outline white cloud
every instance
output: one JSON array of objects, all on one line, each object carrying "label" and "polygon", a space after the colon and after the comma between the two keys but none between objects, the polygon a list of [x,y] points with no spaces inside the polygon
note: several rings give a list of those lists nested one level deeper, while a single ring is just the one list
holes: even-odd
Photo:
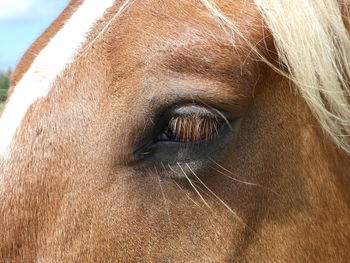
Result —
[{"label": "white cloud", "polygon": [[51,14],[56,14],[58,8],[60,11],[68,2],[68,0],[0,0],[0,22],[12,21],[21,20],[31,20],[40,18],[45,17],[49,17],[53,15]]},{"label": "white cloud", "polygon": [[3,21],[12,20],[20,17],[26,15],[35,4],[36,4],[37,0],[0,0],[0,20]]}]

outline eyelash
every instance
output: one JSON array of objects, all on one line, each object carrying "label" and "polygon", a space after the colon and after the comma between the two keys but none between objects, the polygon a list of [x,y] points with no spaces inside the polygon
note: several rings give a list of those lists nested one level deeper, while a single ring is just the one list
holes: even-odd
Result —
[{"label": "eyelash", "polygon": [[188,116],[175,116],[170,119],[168,123],[166,128],[159,138],[159,140],[164,141],[172,141],[186,143],[192,143],[207,142],[215,136],[218,135],[218,131],[224,123],[224,121],[218,118],[196,115],[190,115]]}]

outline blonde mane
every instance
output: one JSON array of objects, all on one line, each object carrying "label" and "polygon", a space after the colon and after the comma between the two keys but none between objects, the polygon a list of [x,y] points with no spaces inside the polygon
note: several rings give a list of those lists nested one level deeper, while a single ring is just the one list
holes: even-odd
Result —
[{"label": "blonde mane", "polygon": [[[310,109],[318,120],[322,127],[339,147],[350,154],[350,87],[349,83],[350,71],[349,63],[350,59],[350,37],[344,23],[350,24],[349,17],[348,0],[341,1],[333,0],[253,0],[264,19],[266,24],[273,36],[280,61],[288,68],[286,73],[274,67],[275,70],[291,79],[298,88],[301,95],[306,101]],[[200,0],[219,21],[227,26],[235,33],[242,37],[231,21],[218,9],[212,0]]]}]

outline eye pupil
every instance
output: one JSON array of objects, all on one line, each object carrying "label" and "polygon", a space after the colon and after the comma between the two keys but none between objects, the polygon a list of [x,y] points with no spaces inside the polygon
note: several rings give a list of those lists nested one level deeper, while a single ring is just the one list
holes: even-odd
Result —
[{"label": "eye pupil", "polygon": [[216,118],[197,115],[191,115],[187,116],[179,116],[173,117],[169,120],[168,125],[163,135],[163,139],[174,141],[189,143],[201,142],[202,141],[207,141],[217,134],[219,128],[223,125],[223,121]]}]

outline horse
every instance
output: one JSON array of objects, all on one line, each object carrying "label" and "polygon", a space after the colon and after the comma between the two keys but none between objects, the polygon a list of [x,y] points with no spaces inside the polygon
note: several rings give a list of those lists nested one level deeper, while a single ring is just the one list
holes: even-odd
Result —
[{"label": "horse", "polygon": [[286,262],[346,262],[350,257],[350,156],[350,107],[349,96],[350,26],[348,1],[326,0],[167,0],[72,0],[63,12],[26,52],[11,78],[11,89],[0,118],[0,262]]}]

